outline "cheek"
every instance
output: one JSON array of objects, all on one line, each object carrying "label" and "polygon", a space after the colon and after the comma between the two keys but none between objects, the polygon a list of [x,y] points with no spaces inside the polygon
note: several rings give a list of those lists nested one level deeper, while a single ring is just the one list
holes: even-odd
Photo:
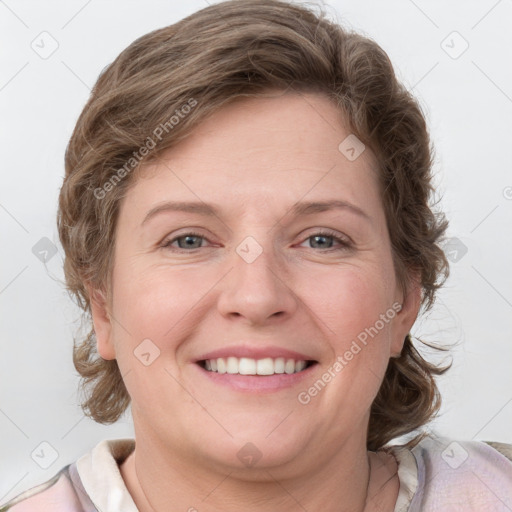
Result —
[{"label": "cheek", "polygon": [[329,283],[329,301],[325,301],[322,319],[329,328],[325,331],[332,353],[332,360],[326,363],[326,378],[330,380],[325,394],[319,403],[338,403],[343,402],[348,409],[355,411],[367,411],[380,386],[389,361],[391,325],[396,313],[392,307],[392,297],[389,293],[390,289],[383,276],[360,269],[344,272],[338,283]]},{"label": "cheek", "polygon": [[194,307],[207,290],[204,279],[194,278],[195,272],[160,267],[126,272],[117,268],[114,287],[114,313],[115,319],[113,333],[117,360],[128,391],[133,400],[132,407],[140,408],[158,402],[158,397],[178,395],[182,390],[170,375],[180,375],[173,363],[181,341],[185,339],[195,323],[198,309]]},{"label": "cheek", "polygon": [[337,345],[344,345],[350,339],[356,338],[359,333],[372,326],[379,320],[381,314],[385,314],[392,304],[392,297],[389,279],[381,269],[376,268],[372,271],[367,267],[350,266],[331,273],[322,280],[316,280],[315,291],[310,297],[315,297],[315,309],[321,314],[321,318],[329,329],[330,335]]},{"label": "cheek", "polygon": [[373,273],[366,268],[353,268],[340,273],[338,284],[331,281],[327,285],[329,301],[325,301],[322,320],[330,327],[326,332],[332,352],[332,365],[337,364],[336,369],[329,365],[336,376],[324,397],[328,402],[339,400],[339,396],[356,410],[366,410],[370,405],[380,386],[389,361],[391,332],[391,327],[395,312],[392,308],[392,298],[389,278],[378,266]]},{"label": "cheek", "polygon": [[183,329],[187,322],[187,315],[195,316],[201,307],[200,301],[218,279],[218,275],[213,276],[210,284],[204,273],[199,272],[195,269],[176,268],[170,269],[168,265],[131,272],[124,275],[121,270],[118,274],[114,292],[115,315],[120,325],[122,337],[126,337],[128,332],[132,344],[137,344],[146,338],[157,340],[166,339],[166,344],[170,343]]}]

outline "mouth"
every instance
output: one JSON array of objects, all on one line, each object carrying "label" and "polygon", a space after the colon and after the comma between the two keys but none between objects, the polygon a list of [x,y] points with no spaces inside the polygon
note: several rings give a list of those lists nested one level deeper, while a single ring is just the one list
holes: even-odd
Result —
[{"label": "mouth", "polygon": [[312,360],[303,360],[280,357],[273,358],[269,357],[258,359],[243,357],[228,356],[197,361],[197,364],[205,371],[218,374],[224,374],[248,376],[258,376],[291,375],[301,373],[318,363]]},{"label": "mouth", "polygon": [[312,353],[303,353],[274,345],[257,346],[245,344],[215,349],[208,353],[204,353],[194,361],[192,366],[196,368],[201,379],[206,378],[210,384],[218,385],[236,392],[259,394],[265,394],[295,389],[299,386],[305,387],[304,381],[314,377],[313,373],[320,367],[320,362],[312,357]]}]

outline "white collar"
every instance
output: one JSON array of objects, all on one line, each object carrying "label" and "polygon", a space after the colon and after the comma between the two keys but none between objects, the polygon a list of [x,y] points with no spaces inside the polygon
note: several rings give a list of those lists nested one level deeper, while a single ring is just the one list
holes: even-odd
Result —
[{"label": "white collar", "polygon": [[139,512],[131,496],[121,475],[118,461],[123,460],[132,452],[135,446],[135,439],[120,439],[104,440],[99,443],[88,453],[76,461],[77,470],[85,490],[97,509],[103,512]]}]

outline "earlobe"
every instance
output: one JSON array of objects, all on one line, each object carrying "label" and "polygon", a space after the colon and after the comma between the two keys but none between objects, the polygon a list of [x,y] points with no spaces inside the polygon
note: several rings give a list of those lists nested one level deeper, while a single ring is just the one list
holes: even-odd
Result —
[{"label": "earlobe", "polygon": [[115,359],[115,351],[112,339],[112,327],[111,318],[108,309],[108,305],[104,292],[87,284],[86,286],[90,299],[91,311],[95,335],[97,342],[97,350],[102,358],[108,360]]},{"label": "earlobe", "polygon": [[417,318],[421,306],[422,290],[420,276],[416,274],[410,279],[409,288],[406,296],[404,296],[402,303],[402,307],[399,313],[395,316],[393,324],[393,335],[390,357],[399,357],[402,350],[405,338],[409,333]]}]

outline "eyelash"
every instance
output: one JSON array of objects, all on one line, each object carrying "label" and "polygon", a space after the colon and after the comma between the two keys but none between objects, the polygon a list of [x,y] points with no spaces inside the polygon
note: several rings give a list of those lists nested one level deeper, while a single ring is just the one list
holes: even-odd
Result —
[{"label": "eyelash", "polygon": [[[327,230],[322,230],[305,238],[304,241],[317,236],[330,237],[341,244],[341,247],[318,250],[321,252],[327,252],[347,250],[352,248],[352,243],[347,239],[337,236],[335,232]],[[180,253],[189,253],[201,248],[195,248],[191,250],[176,248],[171,248],[171,244],[182,238],[189,237],[195,237],[207,240],[209,240],[201,234],[194,232],[187,232],[169,240],[163,242],[160,248],[168,249]]]}]

